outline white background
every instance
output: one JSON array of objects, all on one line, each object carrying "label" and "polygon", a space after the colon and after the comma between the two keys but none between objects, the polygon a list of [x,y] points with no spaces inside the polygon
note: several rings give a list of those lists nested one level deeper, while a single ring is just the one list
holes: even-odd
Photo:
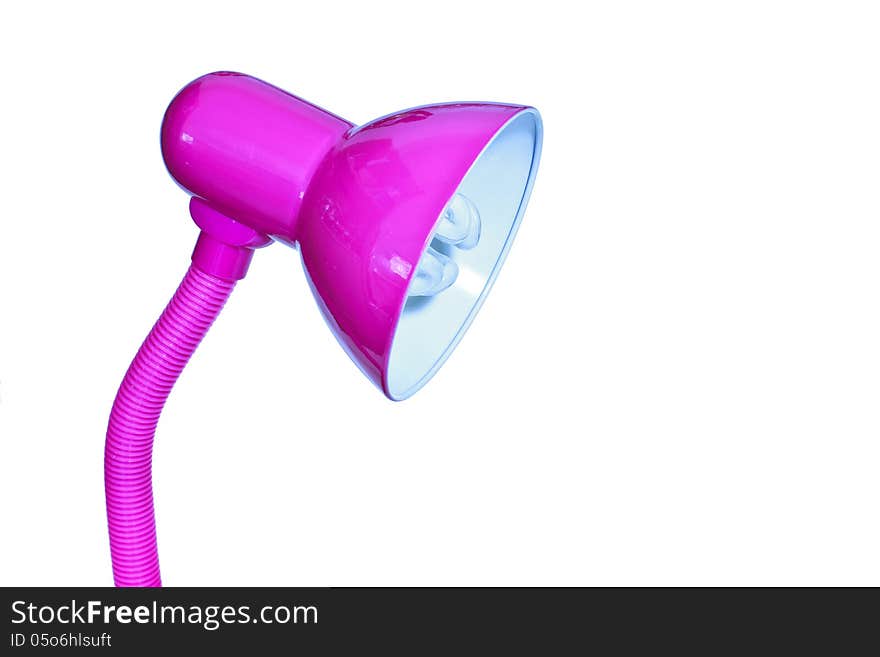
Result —
[{"label": "white background", "polygon": [[533,104],[541,110],[546,130],[542,165],[523,226],[490,298],[455,354],[429,385],[407,403],[387,402],[349,361],[321,320],[294,252],[279,244],[261,252],[175,389],[158,428],[154,472],[163,580],[175,585],[435,585],[880,584],[880,444],[880,310],[880,21],[872,3],[762,2],[419,2],[158,3],[5,3],[0,11],[0,181],[0,528],[0,583],[8,585],[111,585],[102,480],[103,436],[113,396],[129,361],[184,273],[196,235],[183,193],[166,174],[157,141],[162,112],[180,86],[202,73],[226,68],[256,75],[358,123],[401,108],[438,101],[487,100]]}]

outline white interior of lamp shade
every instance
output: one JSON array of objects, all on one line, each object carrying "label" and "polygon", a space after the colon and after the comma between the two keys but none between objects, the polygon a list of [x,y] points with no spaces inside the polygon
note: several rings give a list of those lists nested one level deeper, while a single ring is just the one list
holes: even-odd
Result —
[{"label": "white interior of lamp shade", "polygon": [[479,211],[481,226],[480,242],[472,249],[464,250],[433,240],[432,245],[453,260],[458,268],[458,275],[451,286],[432,297],[408,297],[398,322],[392,342],[387,375],[388,395],[395,400],[402,400],[412,395],[426,383],[447,359],[472,321],[493,283],[504,260],[522,217],[534,179],[540,154],[542,135],[541,118],[534,109],[521,111],[498,131],[473,164],[457,190],[473,202]]}]

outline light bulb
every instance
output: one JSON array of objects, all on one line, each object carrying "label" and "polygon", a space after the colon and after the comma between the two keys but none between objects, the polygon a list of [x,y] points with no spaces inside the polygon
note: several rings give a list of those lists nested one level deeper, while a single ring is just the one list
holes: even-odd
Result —
[{"label": "light bulb", "polygon": [[474,203],[461,193],[455,193],[441,214],[436,229],[434,237],[440,241],[465,250],[473,248],[478,242],[480,237],[481,225],[479,213]]},{"label": "light bulb", "polygon": [[420,259],[414,276],[410,284],[409,297],[426,297],[435,295],[451,286],[455,281],[458,274],[458,267],[454,261],[431,246],[429,246]]}]

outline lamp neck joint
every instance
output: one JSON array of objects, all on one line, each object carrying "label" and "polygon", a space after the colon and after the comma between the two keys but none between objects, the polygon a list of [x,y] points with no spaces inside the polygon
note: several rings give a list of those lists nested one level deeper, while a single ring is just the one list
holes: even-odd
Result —
[{"label": "lamp neck joint", "polygon": [[198,197],[192,197],[190,203],[190,212],[194,221],[201,231],[192,256],[193,263],[201,270],[224,280],[237,281],[245,277],[255,249],[264,247],[272,242],[271,238],[223,214]]}]

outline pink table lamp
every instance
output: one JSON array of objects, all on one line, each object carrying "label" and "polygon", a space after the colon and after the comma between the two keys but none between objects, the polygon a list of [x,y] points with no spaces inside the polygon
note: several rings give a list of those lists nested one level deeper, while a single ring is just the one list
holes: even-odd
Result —
[{"label": "pink table lamp", "polygon": [[114,579],[117,586],[161,586],[150,475],[152,447],[159,416],[172,387],[239,280],[245,276],[254,250],[276,241],[299,248],[307,278],[328,325],[357,366],[392,400],[404,400],[421,388],[444,363],[472,321],[494,281],[517,230],[536,175],[542,143],[542,122],[535,108],[493,103],[454,103],[425,106],[392,114],[358,127],[322,109],[255,78],[222,71],[201,77],[180,90],[166,111],[161,132],[162,153],[172,177],[191,195],[190,214],[200,230],[189,270],[126,373],[111,411],[105,447],[105,487]]}]

